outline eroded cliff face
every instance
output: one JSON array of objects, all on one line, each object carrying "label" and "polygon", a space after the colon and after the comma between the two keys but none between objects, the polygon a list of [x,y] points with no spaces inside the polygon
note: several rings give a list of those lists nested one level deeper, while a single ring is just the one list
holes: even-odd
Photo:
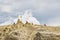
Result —
[{"label": "eroded cliff face", "polygon": [[60,40],[60,31],[59,33],[60,29],[60,28],[52,27],[47,26],[35,25],[31,24],[27,22],[25,23],[27,24],[24,24],[20,21],[18,20],[16,24],[15,23],[11,25],[7,25],[3,26],[0,27],[0,40]]}]

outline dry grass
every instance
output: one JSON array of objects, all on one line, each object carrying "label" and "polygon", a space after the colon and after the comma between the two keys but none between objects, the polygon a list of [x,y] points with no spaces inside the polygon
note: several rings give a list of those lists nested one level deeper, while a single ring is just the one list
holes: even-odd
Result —
[{"label": "dry grass", "polygon": [[[31,40],[31,38],[34,38],[34,35],[38,32],[42,32],[40,31],[45,32],[50,32],[57,33],[58,34],[59,32],[59,35],[53,34],[48,34],[46,35],[45,33],[41,33],[42,37],[41,35],[41,40],[59,40],[60,38],[60,28],[58,27],[49,26],[37,25],[33,25],[29,23],[24,24],[20,23],[15,24],[9,25],[0,26],[0,40],[2,40],[4,37],[5,39],[4,40],[19,40],[15,37],[12,37],[12,38],[9,36],[8,35],[12,32],[16,31],[22,33],[21,36],[21,37],[24,36],[25,38],[23,39],[28,40],[30,39]],[[25,35],[22,35],[23,34]],[[48,35],[50,36],[47,36]],[[20,37],[20,36],[19,35],[19,37]]]}]

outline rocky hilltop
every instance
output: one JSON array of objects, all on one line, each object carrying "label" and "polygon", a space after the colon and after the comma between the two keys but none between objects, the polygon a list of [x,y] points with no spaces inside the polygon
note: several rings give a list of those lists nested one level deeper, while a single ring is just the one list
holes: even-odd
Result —
[{"label": "rocky hilltop", "polygon": [[17,22],[18,23],[14,23],[11,25],[6,25],[0,26],[0,40],[60,40],[60,28],[58,27],[47,26],[41,25],[34,25],[32,22],[32,24],[26,21],[26,23],[24,25],[20,20],[19,18]]}]

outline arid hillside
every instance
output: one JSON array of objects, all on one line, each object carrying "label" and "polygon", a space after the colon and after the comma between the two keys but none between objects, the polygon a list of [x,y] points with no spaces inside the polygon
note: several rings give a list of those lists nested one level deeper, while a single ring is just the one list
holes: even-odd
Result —
[{"label": "arid hillside", "polygon": [[60,28],[58,27],[48,26],[40,25],[36,25],[29,23],[26,21],[26,23],[24,24],[18,19],[17,23],[16,24],[14,23],[10,25],[6,25],[0,26],[0,40],[60,40]]}]

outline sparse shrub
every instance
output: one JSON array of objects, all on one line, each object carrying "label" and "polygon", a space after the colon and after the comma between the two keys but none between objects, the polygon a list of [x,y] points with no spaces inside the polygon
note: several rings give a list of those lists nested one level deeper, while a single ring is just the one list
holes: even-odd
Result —
[{"label": "sparse shrub", "polygon": [[13,37],[13,36],[8,35],[3,39],[6,40],[18,40],[18,38],[17,37]]},{"label": "sparse shrub", "polygon": [[36,40],[41,40],[41,34],[39,32],[35,35],[37,36],[33,39]]}]

